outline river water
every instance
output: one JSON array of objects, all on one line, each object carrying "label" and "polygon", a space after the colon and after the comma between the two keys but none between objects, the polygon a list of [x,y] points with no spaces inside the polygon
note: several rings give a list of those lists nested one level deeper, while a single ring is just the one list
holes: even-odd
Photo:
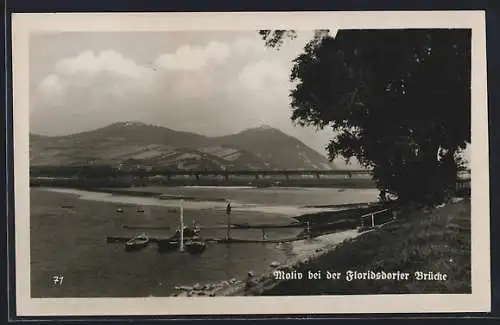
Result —
[{"label": "river water", "polygon": [[[238,244],[208,244],[207,250],[199,256],[176,252],[160,253],[153,244],[138,252],[125,252],[122,244],[106,244],[105,236],[124,233],[123,224],[158,224],[176,226],[178,222],[177,208],[182,197],[186,223],[196,219],[202,225],[224,225],[226,218],[224,211],[228,199],[233,207],[232,218],[239,222],[274,223],[287,223],[291,221],[291,217],[336,208],[324,206],[372,202],[377,199],[378,191],[370,189],[291,188],[252,188],[150,187],[137,190],[159,194],[170,199],[85,191],[71,189],[35,188],[31,189],[31,288],[33,297],[122,297],[169,296],[175,286],[221,281],[233,278],[243,279],[249,270],[260,273],[269,271],[271,262],[285,263],[301,254],[309,254],[319,247],[338,242],[353,235],[353,230],[308,240],[281,244],[246,243]],[[269,237],[280,238],[295,236],[299,229],[277,229],[268,233]],[[239,230],[232,233],[237,238],[259,238],[260,230]],[[64,283],[55,287],[51,280],[53,275],[64,275]],[[225,229],[207,231],[206,236],[221,237],[225,235]],[[147,213],[137,213],[137,206],[145,207]],[[123,207],[123,213],[116,213],[117,206]],[[147,235],[162,235],[153,231]]]}]

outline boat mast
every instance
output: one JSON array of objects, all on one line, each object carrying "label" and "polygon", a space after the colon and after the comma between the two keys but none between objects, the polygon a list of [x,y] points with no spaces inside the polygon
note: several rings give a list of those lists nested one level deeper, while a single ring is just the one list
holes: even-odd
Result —
[{"label": "boat mast", "polygon": [[183,212],[183,201],[181,198],[180,205],[180,244],[179,248],[180,252],[183,252],[184,250],[184,231]]}]

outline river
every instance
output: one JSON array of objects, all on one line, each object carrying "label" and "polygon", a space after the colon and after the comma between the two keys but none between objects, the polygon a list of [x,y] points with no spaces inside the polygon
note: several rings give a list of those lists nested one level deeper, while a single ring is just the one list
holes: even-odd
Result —
[{"label": "river", "polygon": [[[160,194],[171,199],[75,190],[71,189],[31,188],[31,288],[33,297],[124,297],[169,296],[175,286],[212,282],[234,278],[242,279],[249,270],[259,273],[269,271],[271,262],[285,263],[302,254],[309,254],[316,249],[349,237],[351,232],[321,237],[311,240],[280,244],[209,244],[207,249],[202,255],[192,255],[178,252],[160,253],[153,244],[138,252],[125,252],[122,244],[106,244],[105,236],[127,232],[121,227],[125,224],[166,224],[175,227],[178,223],[178,213],[172,208],[178,208],[181,197],[183,201],[186,223],[196,219],[202,225],[224,225],[226,218],[224,211],[227,200],[231,201],[233,208],[232,218],[238,222],[273,223],[289,223],[292,216],[337,208],[324,206],[372,202],[376,200],[378,192],[372,189],[292,188],[226,188],[180,187],[176,188],[160,187],[130,189]],[[267,234],[276,238],[287,237],[297,234],[298,229],[276,229]],[[235,237],[259,239],[260,230],[240,230],[233,233]],[[54,286],[50,278],[55,275],[64,275],[63,285]],[[224,230],[212,230],[207,236],[224,236]],[[138,213],[137,206],[146,207],[146,212]],[[122,213],[115,212],[118,206],[124,208]]]}]

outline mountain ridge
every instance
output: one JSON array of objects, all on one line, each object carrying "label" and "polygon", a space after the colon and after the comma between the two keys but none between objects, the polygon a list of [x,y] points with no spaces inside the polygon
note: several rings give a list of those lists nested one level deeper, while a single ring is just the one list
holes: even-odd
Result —
[{"label": "mountain ridge", "polygon": [[65,135],[50,136],[30,133],[30,165],[63,165],[104,163],[114,165],[132,164],[148,166],[167,166],[184,169],[202,168],[209,169],[239,168],[254,169],[333,169],[334,167],[326,157],[295,138],[278,129],[266,125],[262,125],[224,136],[211,137],[195,133],[175,130],[161,126],[132,121],[114,123],[92,130]]}]

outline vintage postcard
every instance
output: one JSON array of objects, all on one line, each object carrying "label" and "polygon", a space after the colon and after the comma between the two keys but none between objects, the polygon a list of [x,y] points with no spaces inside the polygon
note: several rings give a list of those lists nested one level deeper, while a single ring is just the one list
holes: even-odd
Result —
[{"label": "vintage postcard", "polygon": [[482,11],[352,12],[14,14],[12,20],[15,177],[16,308],[19,316],[292,314],[490,312],[489,196],[485,16]]}]

